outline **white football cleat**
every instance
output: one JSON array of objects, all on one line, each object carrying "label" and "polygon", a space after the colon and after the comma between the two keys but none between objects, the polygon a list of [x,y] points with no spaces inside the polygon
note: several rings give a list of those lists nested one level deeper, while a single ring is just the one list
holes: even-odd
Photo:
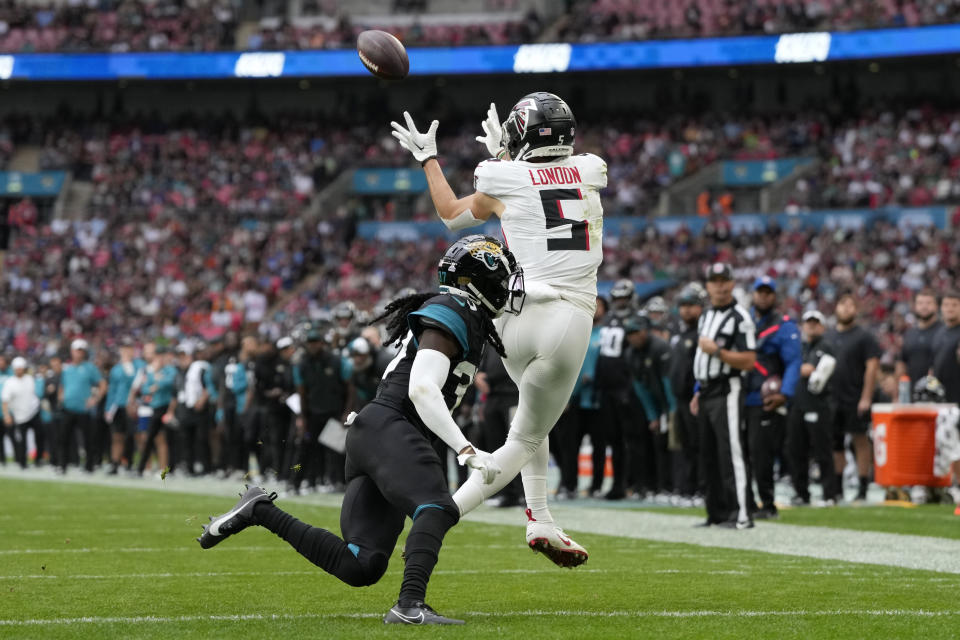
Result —
[{"label": "white football cleat", "polygon": [[588,551],[573,540],[552,522],[540,522],[534,519],[529,508],[525,512],[528,518],[526,536],[527,544],[533,551],[542,553],[558,566],[568,568],[572,568],[584,564],[588,558]]}]

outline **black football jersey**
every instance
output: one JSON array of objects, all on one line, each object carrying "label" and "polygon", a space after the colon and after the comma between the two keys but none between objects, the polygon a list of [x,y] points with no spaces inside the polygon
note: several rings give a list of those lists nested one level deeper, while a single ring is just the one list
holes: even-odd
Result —
[{"label": "black football jersey", "polygon": [[398,409],[431,440],[435,439],[434,434],[423,423],[408,395],[410,372],[418,347],[418,339],[425,328],[439,329],[451,335],[460,346],[460,352],[451,359],[451,369],[441,390],[448,408],[452,411],[458,406],[465,392],[472,382],[481,362],[486,341],[482,314],[486,313],[466,298],[450,294],[440,294],[425,301],[418,310],[410,313],[407,319],[410,329],[398,354],[388,366],[379,386],[375,402]]},{"label": "black football jersey", "polygon": [[625,331],[623,327],[624,318],[609,312],[604,318],[600,331],[600,346],[596,365],[594,386],[599,390],[607,392],[628,390],[632,388],[632,380],[629,365],[626,358],[627,344]]}]

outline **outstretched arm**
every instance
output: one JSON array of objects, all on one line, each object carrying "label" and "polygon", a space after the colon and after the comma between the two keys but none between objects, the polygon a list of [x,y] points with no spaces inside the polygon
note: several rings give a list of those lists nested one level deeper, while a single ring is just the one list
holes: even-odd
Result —
[{"label": "outstretched arm", "polygon": [[[439,216],[452,230],[477,225],[489,219],[492,214],[500,215],[504,209],[503,203],[496,199],[481,192],[477,192],[462,198],[458,199],[447,181],[437,160],[433,158],[426,161],[424,168],[432,200]],[[465,213],[470,219],[464,217]]]},{"label": "outstretched arm", "polygon": [[494,198],[480,192],[458,199],[444,176],[437,159],[436,133],[439,122],[433,121],[429,129],[424,133],[419,132],[409,113],[404,111],[406,128],[395,122],[390,122],[393,129],[392,135],[423,165],[432,200],[440,218],[448,228],[456,230],[481,224],[495,213],[499,215],[504,209],[503,204]]}]

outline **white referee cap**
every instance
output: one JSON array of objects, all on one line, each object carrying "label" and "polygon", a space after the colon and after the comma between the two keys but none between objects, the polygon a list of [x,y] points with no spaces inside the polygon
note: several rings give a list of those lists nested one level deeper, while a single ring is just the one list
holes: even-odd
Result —
[{"label": "white referee cap", "polygon": [[72,341],[71,346],[71,350],[80,350],[89,351],[89,345],[83,338],[79,338]]},{"label": "white referee cap", "polygon": [[26,359],[18,356],[13,359],[11,365],[12,369],[16,370],[21,369],[26,369],[28,366]]},{"label": "white referee cap", "polygon": [[823,313],[819,311],[814,309],[815,310],[809,310],[804,313],[802,317],[802,321],[805,322],[812,320],[816,321],[823,325],[826,325],[826,319]]}]

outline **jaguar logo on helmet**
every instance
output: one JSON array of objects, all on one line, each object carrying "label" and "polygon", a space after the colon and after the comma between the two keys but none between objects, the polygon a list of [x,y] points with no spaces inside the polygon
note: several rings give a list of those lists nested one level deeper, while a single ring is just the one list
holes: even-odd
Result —
[{"label": "jaguar logo on helmet", "polygon": [[480,241],[469,246],[468,250],[471,256],[484,263],[489,270],[494,271],[503,263],[503,253],[500,247],[495,243],[488,241]]},{"label": "jaguar logo on helmet", "polygon": [[439,263],[438,270],[441,291],[464,296],[486,309],[494,318],[505,312],[516,314],[522,309],[525,293],[523,285],[523,272],[512,253],[497,238],[476,234],[460,239],[449,248]]}]

